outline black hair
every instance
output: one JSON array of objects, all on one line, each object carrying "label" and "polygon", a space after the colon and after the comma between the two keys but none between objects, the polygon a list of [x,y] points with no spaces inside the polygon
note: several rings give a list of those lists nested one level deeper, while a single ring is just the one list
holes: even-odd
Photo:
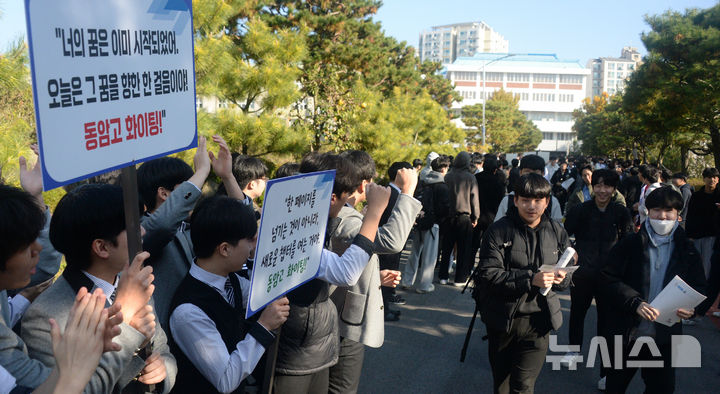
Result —
[{"label": "black hair", "polygon": [[702,172],[702,177],[705,178],[720,177],[720,173],[716,168],[710,167],[712,168],[705,168]]},{"label": "black hair", "polygon": [[675,190],[672,186],[662,186],[652,191],[645,199],[645,205],[648,210],[653,208],[668,209],[675,209],[679,212],[682,211],[684,205],[682,195]]},{"label": "black hair", "polygon": [[451,164],[451,161],[449,156],[445,155],[440,155],[440,156],[436,158],[431,162],[431,166],[432,170],[437,172],[441,172],[443,168],[449,168]]},{"label": "black hair", "polygon": [[207,258],[212,256],[217,246],[224,242],[235,245],[242,239],[251,239],[257,233],[257,224],[255,214],[252,208],[235,199],[224,196],[213,196],[201,201],[192,213],[190,221],[192,230],[190,234],[195,254],[198,258]]},{"label": "black hair", "polygon": [[124,211],[122,188],[116,185],[100,184],[88,184],[76,188],[66,194],[59,202],[52,217],[50,225],[50,240],[54,248],[65,255],[68,269],[85,270],[91,265],[91,244],[96,239],[103,239],[117,246],[117,236],[126,229]]},{"label": "black hair", "polygon": [[514,187],[515,195],[519,197],[534,198],[549,198],[551,195],[551,186],[547,180],[543,176],[536,173],[529,173],[519,178]]},{"label": "black hair", "polygon": [[594,186],[602,182],[604,185],[614,187],[612,188],[617,188],[620,180],[618,173],[616,171],[608,169],[600,169],[593,172],[591,180],[591,185]]},{"label": "black hair", "polygon": [[508,161],[505,159],[503,159],[499,161],[500,164],[502,168],[507,168],[508,164]]},{"label": "black hair", "polygon": [[537,155],[531,155],[523,156],[520,161],[519,168],[520,170],[525,169],[529,169],[535,171],[544,171],[545,166],[545,162],[543,158]]},{"label": "black hair", "polygon": [[395,179],[399,170],[404,168],[407,169],[411,169],[413,168],[411,164],[407,162],[395,162],[391,164],[391,165],[388,169],[388,175],[390,182],[393,182]]},{"label": "black hair", "polygon": [[156,200],[158,188],[162,187],[170,191],[177,185],[187,180],[193,176],[193,170],[189,165],[180,159],[171,157],[163,157],[143,163],[138,169],[137,174],[138,190],[143,204],[147,207],[148,211],[153,211],[156,207]]},{"label": "black hair", "polygon": [[288,162],[278,167],[275,173],[275,179],[287,177],[298,174],[299,172],[300,164],[292,162]]},{"label": "black hair", "polygon": [[238,155],[233,161],[233,165],[232,172],[240,188],[244,190],[251,181],[267,176],[268,168],[263,162],[263,161],[257,158],[244,155]]},{"label": "black hair", "polygon": [[335,180],[333,186],[333,193],[339,198],[343,193],[352,194],[361,185],[363,180],[357,167],[348,160],[336,154],[312,152],[306,155],[300,164],[300,173],[309,173],[328,170],[336,170]]},{"label": "black hair", "polygon": [[414,159],[412,163],[413,167],[423,166],[423,161],[420,159]]},{"label": "black hair", "polygon": [[479,152],[474,152],[471,156],[471,164],[475,165],[482,164],[484,159],[482,154],[478,153]]},{"label": "black hair", "polygon": [[681,172],[677,172],[672,175],[672,179],[680,179],[684,181],[687,181],[687,175]]},{"label": "black hair", "polygon": [[642,175],[645,180],[651,183],[655,183],[659,181],[661,175],[661,171],[659,168],[652,166],[646,166],[642,169],[642,165],[640,170]]},{"label": "black hair", "polygon": [[486,158],[484,163],[483,170],[485,171],[492,172],[499,168],[499,164],[497,159],[493,158]]},{"label": "black hair", "polygon": [[8,260],[17,253],[27,248],[36,240],[45,223],[45,216],[41,208],[30,194],[15,187],[0,184],[0,226],[0,271],[4,271]]},{"label": "black hair", "polygon": [[593,167],[589,164],[584,164],[580,169],[579,173],[581,174],[583,170],[589,170],[592,174],[593,170]]},{"label": "black hair", "polygon": [[515,168],[519,166],[519,160],[516,158],[515,158],[511,160],[511,164],[513,168]]},{"label": "black hair", "polygon": [[[349,151],[342,152],[340,156],[348,160],[356,166],[363,180],[370,180],[376,176],[376,166],[374,161],[370,155],[367,152],[358,150],[347,150]],[[420,161],[420,165],[422,165],[422,161]]]}]

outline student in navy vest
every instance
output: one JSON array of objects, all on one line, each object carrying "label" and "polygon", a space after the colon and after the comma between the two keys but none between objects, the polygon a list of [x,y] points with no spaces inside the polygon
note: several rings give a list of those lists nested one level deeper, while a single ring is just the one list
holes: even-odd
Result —
[{"label": "student in navy vest", "polygon": [[267,348],[273,341],[275,337],[271,331],[280,327],[286,320],[290,310],[288,299],[284,297],[273,302],[262,312],[256,321],[244,319],[249,287],[249,282],[235,273],[241,269],[255,245],[257,226],[253,209],[237,200],[227,197],[212,197],[200,203],[191,216],[193,246],[197,259],[191,266],[188,274],[177,289],[171,304],[170,324],[171,347],[178,360],[178,381],[173,391],[178,393],[243,392],[245,378],[252,373]]}]

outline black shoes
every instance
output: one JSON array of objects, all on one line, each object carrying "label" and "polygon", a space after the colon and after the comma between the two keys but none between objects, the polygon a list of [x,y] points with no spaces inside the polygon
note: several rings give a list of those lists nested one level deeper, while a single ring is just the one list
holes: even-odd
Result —
[{"label": "black shoes", "polygon": [[398,321],[400,317],[400,311],[397,311],[389,310],[385,313],[384,320],[387,321]]},{"label": "black shoes", "polygon": [[398,294],[394,294],[389,297],[388,301],[395,304],[400,305],[405,305],[407,301]]}]

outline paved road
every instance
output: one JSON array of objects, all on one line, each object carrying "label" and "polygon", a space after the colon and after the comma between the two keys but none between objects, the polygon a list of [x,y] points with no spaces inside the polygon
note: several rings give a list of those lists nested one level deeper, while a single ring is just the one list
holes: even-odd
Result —
[{"label": "paved road", "polygon": [[[461,288],[436,284],[436,292],[420,295],[410,291],[399,291],[407,300],[407,305],[396,307],[402,311],[400,322],[386,323],[385,344],[379,349],[367,349],[359,392],[364,393],[492,393],[492,378],[487,355],[487,342],[480,338],[485,335],[485,328],[478,318],[465,363],[459,363],[460,352],[475,303],[468,294],[460,294]],[[720,393],[720,319],[706,318],[696,326],[686,327],[684,333],[696,337],[702,345],[702,367],[695,369],[676,369],[676,393]],[[599,377],[599,367],[588,368],[582,365],[575,371],[564,370],[553,371],[551,365],[547,362],[536,384],[536,393],[588,393],[597,392],[597,381]],[[558,343],[566,345],[570,301],[569,294],[562,294],[561,298],[564,324],[559,333]],[[586,333],[593,333],[596,319],[595,307],[592,306],[586,319]],[[638,372],[627,393],[641,393],[644,386]],[[589,339],[586,335],[584,350],[588,347]]]}]

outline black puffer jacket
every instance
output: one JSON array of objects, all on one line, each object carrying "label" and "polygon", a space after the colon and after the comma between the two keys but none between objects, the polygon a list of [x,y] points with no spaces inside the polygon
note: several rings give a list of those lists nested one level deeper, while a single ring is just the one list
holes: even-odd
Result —
[{"label": "black puffer jacket", "polygon": [[580,268],[574,273],[574,277],[592,278],[597,276],[602,268],[608,253],[618,240],[629,234],[633,233],[633,223],[628,209],[618,203],[612,202],[607,206],[605,212],[599,210],[594,199],[573,207],[567,215],[564,225],[568,234],[575,235],[575,248],[578,254]]},{"label": "black puffer jacket", "polygon": [[[562,315],[558,296],[551,290],[546,297],[539,294],[539,289],[531,284],[533,276],[542,264],[556,264],[560,256],[570,244],[567,234],[560,224],[543,215],[542,220],[534,232],[537,237],[538,252],[531,256],[528,231],[532,231],[522,220],[516,210],[510,210],[506,216],[491,225],[483,238],[480,253],[480,262],[474,279],[479,292],[483,294],[479,307],[482,319],[489,329],[508,332],[521,302],[530,297],[536,297],[541,313],[547,314],[549,326],[556,330],[562,325]],[[553,286],[553,290],[563,290],[570,284],[570,274],[561,284]]]},{"label": "black puffer jacket", "polygon": [[[650,287],[650,274],[651,264],[648,251],[649,235],[645,224],[638,233],[631,234],[620,241],[611,249],[605,266],[600,277],[600,288],[615,315],[608,319],[610,332],[614,335],[625,335],[625,340],[632,336],[634,331],[642,320],[635,311],[642,301],[651,302],[648,298]],[[699,254],[681,227],[677,227],[673,236],[674,247],[663,280],[663,287],[677,275],[698,292],[705,294],[706,281]],[[659,343],[669,343],[672,335],[682,334],[682,324],[675,324],[671,328],[655,322],[655,340]]]}]

